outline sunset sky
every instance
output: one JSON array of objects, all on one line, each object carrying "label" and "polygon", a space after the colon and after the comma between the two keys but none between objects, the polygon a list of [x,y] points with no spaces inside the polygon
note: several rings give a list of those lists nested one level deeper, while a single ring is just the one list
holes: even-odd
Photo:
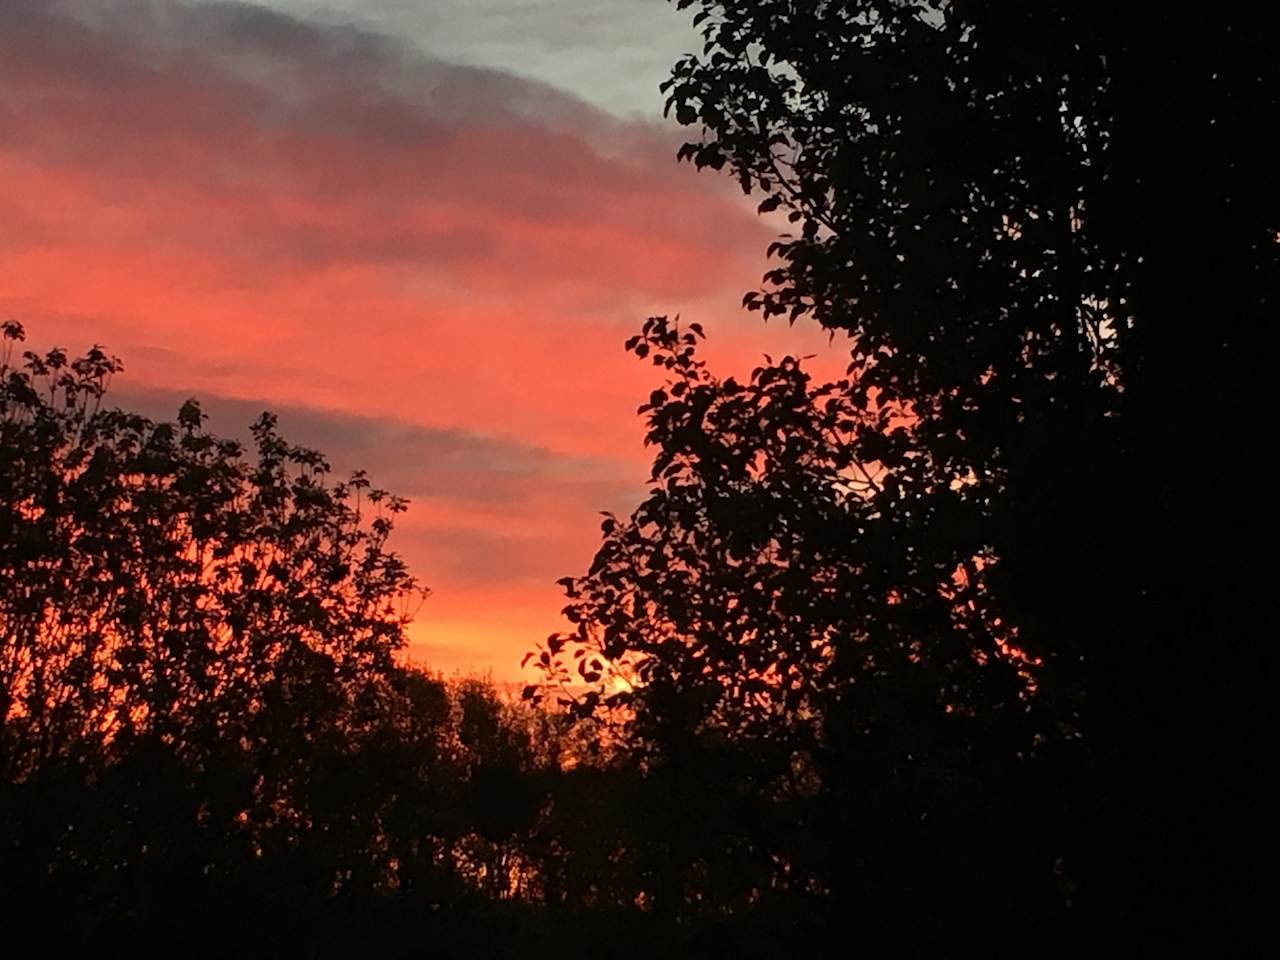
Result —
[{"label": "sunset sky", "polygon": [[583,572],[599,539],[598,510],[628,511],[643,493],[648,458],[635,410],[659,379],[620,348],[650,313],[679,313],[708,327],[712,363],[743,373],[764,353],[816,353],[826,339],[739,312],[741,294],[758,283],[771,231],[730,183],[674,162],[681,131],[662,120],[658,84],[678,55],[699,45],[688,16],[661,0],[275,0],[258,4],[157,0],[0,0],[0,318],[21,320],[33,347],[107,345],[127,366],[111,390],[116,403],[170,418],[187,396],[199,397],[218,432],[240,434],[263,408],[278,412],[286,438],[326,451],[339,472],[363,466],[377,483],[413,500],[394,542],[432,593],[413,628],[412,658],[446,671],[491,671],[498,680],[518,677],[520,655],[560,624],[558,577]]}]

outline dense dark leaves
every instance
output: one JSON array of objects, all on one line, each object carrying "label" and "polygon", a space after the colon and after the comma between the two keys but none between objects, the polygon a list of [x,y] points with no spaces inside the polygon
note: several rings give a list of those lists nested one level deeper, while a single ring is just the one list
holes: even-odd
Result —
[{"label": "dense dark leaves", "polygon": [[285,443],[266,414],[252,427],[257,456],[248,459],[238,443],[208,434],[196,403],[185,403],[176,422],[160,423],[101,405],[104,388],[120,364],[97,349],[74,361],[60,351],[15,356],[23,331],[11,323],[0,363],[0,577],[6,584],[0,603],[0,689],[4,774],[19,779],[54,761],[96,762],[120,743],[160,738],[193,763],[209,739],[252,742],[317,685],[333,691],[332,708],[357,727],[361,703],[391,668],[418,592],[402,561],[385,548],[393,517],[405,502],[373,488],[362,475],[335,484],[321,455]]},{"label": "dense dark leaves", "polygon": [[[693,721],[764,734],[817,718],[816,703],[838,687],[894,673],[894,664],[914,663],[923,685],[934,684],[937,705],[955,710],[990,698],[973,694],[991,672],[1007,675],[997,703],[1017,702],[1025,688],[1027,663],[1006,657],[988,671],[984,666],[999,656],[998,625],[982,623],[982,593],[972,574],[984,560],[967,553],[974,518],[957,490],[941,490],[919,505],[952,531],[919,544],[909,536],[909,509],[887,509],[904,498],[903,475],[910,475],[909,426],[891,406],[861,407],[849,402],[850,381],[814,385],[793,357],[755,370],[747,383],[714,378],[695,354],[698,333],[654,317],[630,348],[669,369],[672,379],[640,409],[648,418],[647,442],[656,448],[651,495],[626,522],[607,518],[604,543],[587,577],[565,582],[575,634],[549,638],[548,660],[560,663],[569,641],[579,681],[597,682],[607,673],[608,702],[640,709],[656,687],[670,687],[702,702]],[[933,617],[944,632],[928,643],[906,625]],[[875,461],[859,456],[870,438],[877,440]]]},{"label": "dense dark leaves", "polygon": [[[656,807],[670,872],[651,892],[675,914],[695,916],[718,909],[742,917],[821,890],[859,898],[866,923],[875,915],[885,937],[927,898],[960,916],[975,908],[975,890],[955,884],[953,859],[971,856],[968,838],[975,827],[1018,832],[1033,816],[1028,806],[1012,809],[998,798],[1020,790],[1057,726],[1033,695],[1037,669],[994,613],[980,574],[996,560],[971,550],[980,516],[958,489],[920,490],[909,421],[890,405],[859,405],[848,380],[815,385],[793,357],[760,367],[746,382],[715,379],[697,357],[698,332],[655,317],[629,346],[670,373],[643,408],[655,456],[650,495],[627,520],[607,519],[603,544],[586,576],[564,581],[574,633],[550,637],[538,659],[549,680],[578,712],[616,723],[618,738],[653,788],[678,799],[668,821]],[[1016,865],[1025,910],[1046,921],[1061,898],[1050,873],[1054,855],[1024,831]],[[876,437],[877,461],[861,458]]]},{"label": "dense dark leaves", "polygon": [[[815,389],[791,359],[766,365],[743,384],[708,377],[680,331],[657,321],[628,346],[675,375],[644,408],[656,450],[653,492],[628,521],[609,528],[592,570],[567,585],[579,668],[546,663],[556,682],[607,680],[598,702],[616,707],[659,762],[711,730],[815,751],[824,796],[847,802],[846,784],[892,784],[895,771],[868,759],[896,755],[925,776],[878,809],[925,803],[967,777],[1038,812],[1017,835],[1087,935],[1130,950],[1170,935],[1172,914],[1234,932],[1258,925],[1273,871],[1256,851],[1276,802],[1262,775],[1274,754],[1259,738],[1276,672],[1277,619],[1268,595],[1275,498],[1264,488],[1275,399],[1266,365],[1276,353],[1280,195],[1264,143],[1280,112],[1279,18],[1255,11],[1083,3],[678,0],[695,11],[704,49],[679,61],[664,89],[675,120],[699,131],[679,157],[729,174],[789,231],[768,249],[776,264],[744,304],[767,317],[810,318],[849,340],[849,380]],[[810,820],[803,830],[845,854],[831,878],[836,899],[874,913],[858,884],[890,874],[842,840],[864,828],[866,809],[843,822]],[[1037,873],[998,860],[991,842],[966,857],[944,832],[915,875],[930,884],[962,860],[1003,889],[1034,890]],[[889,751],[864,746],[875,721],[902,733]],[[891,848],[905,856],[921,835],[900,827]],[[1030,712],[1014,723],[1023,686],[1031,685]],[[1009,775],[1013,756],[1035,762]]]}]

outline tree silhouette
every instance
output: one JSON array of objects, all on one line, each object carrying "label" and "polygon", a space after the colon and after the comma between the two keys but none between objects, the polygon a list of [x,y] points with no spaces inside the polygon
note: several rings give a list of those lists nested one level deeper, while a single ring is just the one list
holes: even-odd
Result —
[{"label": "tree silhouette", "polygon": [[[587,577],[566,583],[576,634],[552,640],[542,665],[554,681],[569,680],[571,649],[587,683],[620,669],[636,690],[597,689],[584,700],[633,710],[638,734],[669,759],[710,728],[730,737],[785,729],[787,748],[826,747],[822,793],[843,796],[837,781],[893,782],[869,757],[909,757],[908,767],[971,776],[980,791],[1008,790],[1053,839],[1028,851],[1086,935],[1130,949],[1183,935],[1174,915],[1231,935],[1260,925],[1270,868],[1258,851],[1276,799],[1263,774],[1270,752],[1259,736],[1276,667],[1265,555],[1275,502],[1262,488],[1266,445],[1256,427],[1275,409],[1262,359],[1274,355],[1280,198],[1261,143],[1280,106],[1276,18],[1062,3],[753,0],[746,3],[677,0],[696,9],[706,47],[679,62],[665,88],[676,119],[701,131],[680,153],[700,167],[729,170],[766,213],[784,214],[793,229],[769,248],[778,263],[744,304],[768,317],[810,318],[850,339],[849,380],[812,390],[793,359],[766,366],[744,385],[707,378],[685,333],[655,321],[632,347],[674,373],[649,406],[650,440],[658,446],[653,494],[627,523],[606,522],[604,545]],[[997,830],[968,852],[974,877],[994,865],[1004,844]],[[868,718],[898,734],[897,750],[862,749]],[[1031,716],[1012,724],[1019,680],[1034,686]],[[856,851],[842,846],[837,869],[856,890]],[[905,796],[936,811],[934,786],[913,784]],[[1052,757],[1005,781],[1013,756]],[[1005,888],[1024,881],[1015,864],[989,874]],[[870,692],[859,659],[892,681]],[[999,715],[978,734],[946,731]]]},{"label": "tree silhouette", "polygon": [[199,750],[201,736],[256,738],[262,727],[298,708],[297,697],[316,694],[315,683],[342,690],[347,722],[358,724],[359,684],[385,676],[403,639],[416,586],[398,556],[384,549],[392,518],[405,503],[371,487],[362,475],[335,485],[320,454],[285,444],[266,414],[253,427],[257,458],[247,461],[238,443],[208,435],[198,405],[188,401],[174,423],[161,423],[99,406],[107,381],[121,366],[97,348],[76,361],[57,350],[16,363],[11,353],[24,334],[17,324],[5,325],[8,354],[0,366],[4,504],[0,567],[10,587],[4,595],[2,697],[6,775],[17,778],[59,759],[86,763],[111,753],[112,744],[150,737],[173,745],[179,753]]},{"label": "tree silhouette", "polygon": [[[576,632],[551,638],[539,659],[554,686],[594,686],[573,700],[576,711],[618,718],[621,738],[646,772],[648,848],[666,870],[642,885],[648,898],[685,920],[724,910],[747,924],[754,911],[802,907],[811,917],[837,903],[855,918],[865,944],[902,944],[927,903],[934,935],[955,938],[1000,914],[1004,926],[1052,920],[1063,898],[1052,868],[1061,839],[1045,829],[1049,811],[1011,799],[1048,785],[1040,753],[1055,731],[1053,715],[1034,694],[1038,670],[997,621],[984,594],[967,590],[982,562],[972,554],[963,491],[912,497],[909,432],[890,408],[869,411],[852,398],[848,379],[816,386],[793,357],[760,367],[746,383],[712,377],[695,351],[702,331],[654,317],[629,347],[670,373],[644,407],[656,453],[650,496],[628,519],[606,518],[604,542],[587,576],[564,581]],[[884,441],[877,463],[859,460],[858,430],[874,430]],[[976,879],[989,877],[1018,891],[1003,901]],[[975,852],[975,842],[1013,846],[1008,853]],[[915,531],[930,521],[927,540]]]},{"label": "tree silhouette", "polygon": [[[266,414],[252,427],[257,457],[248,459],[238,443],[209,435],[194,401],[184,405],[176,422],[160,423],[100,405],[105,386],[121,364],[97,348],[74,361],[60,350],[14,357],[24,331],[8,322],[0,368],[0,524],[0,770],[18,805],[29,796],[37,805],[11,842],[33,856],[52,856],[46,872],[54,885],[84,869],[106,880],[125,864],[161,897],[165,873],[192,858],[210,882],[238,856],[260,856],[274,844],[293,850],[325,834],[324,818],[352,816],[350,789],[334,812],[320,787],[326,758],[350,755],[377,726],[418,588],[386,541],[403,501],[371,488],[364,476],[333,484],[320,454],[285,444]],[[89,789],[103,816],[96,826],[44,802],[61,790]],[[330,837],[326,855],[342,861],[341,840]]]},{"label": "tree silhouette", "polygon": [[[422,911],[484,898],[483,881],[523,836],[547,785],[535,775],[541,749],[483,685],[455,688],[393,662],[421,591],[387,541],[404,501],[373,488],[362,474],[335,483],[321,454],[285,443],[267,414],[253,426],[254,454],[207,432],[198,405],[188,401],[175,422],[155,422],[102,404],[105,388],[121,364],[98,348],[74,360],[61,351],[19,353],[23,328],[6,323],[0,367],[0,854],[7,937],[46,920],[45,946],[77,950],[103,937],[130,937],[138,944],[179,943],[221,911],[236,916],[235,926],[205,930],[193,950],[285,948],[328,953],[325,937],[340,927],[348,937],[389,922],[377,906],[403,901]],[[377,936],[393,946],[404,928],[391,924]]]}]

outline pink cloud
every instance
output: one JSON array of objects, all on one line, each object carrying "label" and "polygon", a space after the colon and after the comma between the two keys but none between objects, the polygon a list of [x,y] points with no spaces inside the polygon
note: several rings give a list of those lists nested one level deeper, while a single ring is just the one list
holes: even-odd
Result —
[{"label": "pink cloud", "polygon": [[[716,364],[745,367],[763,352],[813,352],[826,342],[737,315],[737,301],[763,270],[768,232],[725,186],[675,164],[671,132],[615,120],[549,88],[506,75],[425,60],[387,40],[352,30],[316,26],[241,6],[192,10],[172,4],[9,1],[0,10],[0,248],[0,313],[23,319],[36,341],[77,348],[97,340],[125,358],[129,387],[222,397],[475,436],[545,450],[570,473],[490,471],[465,463],[420,496],[401,546],[435,593],[414,633],[425,643],[510,676],[524,648],[557,625],[556,578],[585,567],[596,539],[599,500],[643,483],[647,458],[634,412],[657,376],[621,352],[620,344],[649,313],[682,312],[709,327]],[[466,494],[479,482],[500,489],[501,497],[480,503]],[[439,471],[439,462],[424,457],[395,471]]]}]

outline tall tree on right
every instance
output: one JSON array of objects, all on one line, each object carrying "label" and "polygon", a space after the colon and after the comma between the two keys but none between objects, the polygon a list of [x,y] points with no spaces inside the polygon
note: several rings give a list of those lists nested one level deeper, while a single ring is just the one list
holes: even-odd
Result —
[{"label": "tall tree on right", "polygon": [[[1265,854],[1276,809],[1267,703],[1277,681],[1273,543],[1276,511],[1267,471],[1276,403],[1271,381],[1280,286],[1280,188],[1267,142],[1280,117],[1280,15],[1204,6],[990,0],[676,1],[695,9],[704,51],[679,61],[666,88],[675,118],[701,132],[680,153],[700,167],[729,170],[766,213],[785,215],[793,231],[769,249],[778,262],[746,304],[768,317],[809,318],[851,339],[851,399],[899,411],[911,425],[903,492],[882,503],[919,504],[933,491],[960,490],[978,518],[968,530],[979,565],[973,583],[1026,652],[1045,661],[1037,682],[1089,751],[1072,799],[1077,907],[1098,928],[1148,943],[1190,924],[1226,935],[1258,926],[1275,875]],[[883,459],[883,433],[868,428],[856,440],[863,461]],[[927,511],[910,526],[923,543],[933,534]]]}]

